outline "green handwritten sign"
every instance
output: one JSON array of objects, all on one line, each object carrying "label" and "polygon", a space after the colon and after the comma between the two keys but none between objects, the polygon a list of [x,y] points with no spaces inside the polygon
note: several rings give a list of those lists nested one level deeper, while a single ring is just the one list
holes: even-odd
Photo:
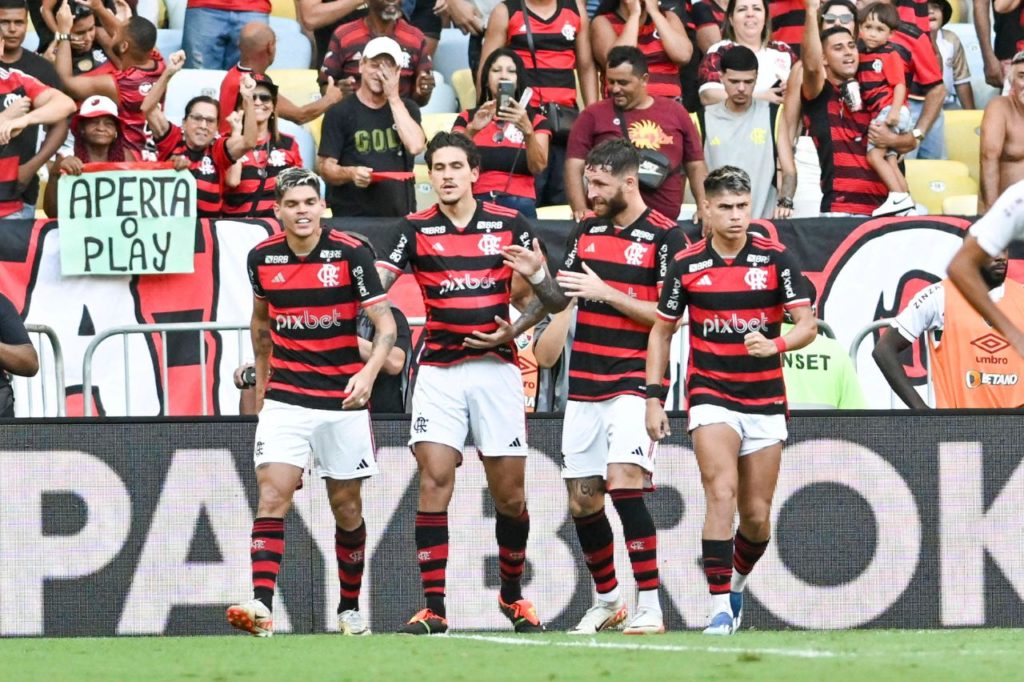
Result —
[{"label": "green handwritten sign", "polygon": [[59,232],[62,275],[107,275],[193,273],[197,193],[195,179],[188,171],[161,170],[106,170],[62,177],[58,188]]}]

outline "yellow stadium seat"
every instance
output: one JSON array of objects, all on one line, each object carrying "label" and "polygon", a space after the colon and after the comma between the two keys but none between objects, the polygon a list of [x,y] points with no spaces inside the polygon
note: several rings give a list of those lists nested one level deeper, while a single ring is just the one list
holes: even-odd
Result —
[{"label": "yellow stadium seat", "polygon": [[537,218],[540,220],[572,220],[573,218],[571,207],[568,205],[555,205],[551,206],[537,207]]},{"label": "yellow stadium seat", "polygon": [[[297,106],[304,106],[309,103],[320,99],[321,95],[317,79],[318,72],[313,69],[276,69],[268,71],[268,75],[279,88],[279,94],[285,97]],[[318,149],[320,143],[322,123],[322,116],[305,124],[304,127],[311,133]]]},{"label": "yellow stadium seat", "polygon": [[414,167],[415,179],[415,198],[417,211],[424,210],[437,202],[437,196],[430,182],[427,165],[423,164],[416,164]]},{"label": "yellow stadium seat", "polygon": [[472,73],[469,69],[462,69],[451,74],[451,84],[457,95],[461,109],[467,110],[475,108],[477,99],[475,85]]},{"label": "yellow stadium seat", "polygon": [[319,149],[322,131],[323,115],[322,115],[304,125],[310,132],[313,135],[314,141],[318,149]]},{"label": "yellow stadium seat", "polygon": [[971,176],[955,175],[914,174],[908,163],[907,180],[912,196],[916,202],[925,206],[930,214],[943,214],[943,200],[948,197],[974,194],[978,194],[978,184]]},{"label": "yellow stadium seat", "polygon": [[422,127],[428,142],[439,132],[445,132],[450,131],[458,115],[455,113],[428,113],[423,115],[422,120]]},{"label": "yellow stadium seat", "polygon": [[967,165],[971,177],[980,183],[980,130],[983,110],[949,110],[944,112],[945,121],[944,123],[946,150],[948,159],[962,162]]},{"label": "yellow stadium seat", "polygon": [[271,15],[279,17],[297,20],[296,8],[296,4],[295,0],[272,0],[272,8]]},{"label": "yellow stadium seat", "polygon": [[966,177],[970,175],[969,168],[965,163],[955,160],[934,160],[906,159],[905,164],[907,177],[912,174],[920,178],[954,176]]},{"label": "yellow stadium seat", "polygon": [[945,215],[968,216],[973,216],[978,215],[978,195],[956,195],[944,198],[942,204],[943,209],[942,212]]}]

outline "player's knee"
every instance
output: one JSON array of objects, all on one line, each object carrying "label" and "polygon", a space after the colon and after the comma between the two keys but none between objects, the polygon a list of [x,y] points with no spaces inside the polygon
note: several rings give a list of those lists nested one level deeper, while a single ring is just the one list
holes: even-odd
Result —
[{"label": "player's knee", "polygon": [[568,505],[571,516],[578,518],[593,514],[601,510],[604,505],[604,496],[592,496],[575,494],[570,490]]},{"label": "player's knee", "polygon": [[287,512],[291,505],[293,490],[283,490],[276,486],[267,484],[260,487],[260,497],[258,505],[258,512],[260,516],[279,517],[283,517]]},{"label": "player's knee", "polygon": [[492,494],[496,511],[504,516],[513,517],[517,517],[521,515],[526,508],[525,496],[523,491],[517,491],[504,495],[496,495]]},{"label": "player's knee", "polygon": [[336,519],[341,522],[346,526],[350,526],[361,519],[362,514],[361,503],[358,498],[347,497],[343,499],[331,500],[332,510]]},{"label": "player's knee", "polygon": [[742,527],[749,530],[755,535],[767,535],[770,524],[770,519],[771,505],[767,503],[757,502],[753,503],[741,505],[739,510],[740,522]]}]

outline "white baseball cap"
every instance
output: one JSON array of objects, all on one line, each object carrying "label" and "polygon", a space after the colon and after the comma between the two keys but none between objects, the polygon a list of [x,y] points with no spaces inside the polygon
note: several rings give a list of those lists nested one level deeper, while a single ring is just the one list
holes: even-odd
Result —
[{"label": "white baseball cap", "polygon": [[367,43],[363,51],[363,59],[372,59],[383,55],[387,55],[391,57],[397,66],[401,66],[403,62],[401,46],[393,39],[386,36],[380,36],[372,39]]},{"label": "white baseball cap", "polygon": [[78,113],[79,118],[93,118],[103,116],[110,116],[118,119],[118,108],[116,103],[111,99],[105,96],[97,95],[89,97],[82,103]]}]

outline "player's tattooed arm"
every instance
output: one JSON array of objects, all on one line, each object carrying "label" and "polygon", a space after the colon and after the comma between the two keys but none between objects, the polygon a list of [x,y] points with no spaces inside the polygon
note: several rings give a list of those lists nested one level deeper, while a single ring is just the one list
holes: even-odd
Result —
[{"label": "player's tattooed arm", "polygon": [[367,307],[366,312],[375,329],[370,356],[363,368],[349,379],[345,391],[348,395],[342,403],[343,409],[359,409],[365,406],[369,399],[377,376],[397,338],[397,327],[388,300],[382,300]]},{"label": "player's tattooed arm", "polygon": [[494,332],[486,333],[475,329],[470,336],[465,337],[463,345],[470,348],[479,349],[486,349],[504,345],[532,327],[547,314],[546,306],[535,296],[530,301],[518,319],[512,324],[498,316],[494,318],[498,328]]},{"label": "player's tattooed arm", "polygon": [[254,296],[250,330],[255,362],[256,392],[256,412],[258,413],[262,408],[267,385],[270,377],[270,359],[273,348],[270,330],[269,309],[267,301]]},{"label": "player's tattooed arm", "polygon": [[539,241],[535,238],[532,244],[532,249],[527,249],[519,245],[511,245],[503,249],[504,263],[527,280],[540,300],[549,312],[558,312],[566,308],[571,299],[567,296],[559,284],[550,274],[547,268],[546,259],[541,249]]},{"label": "player's tattooed arm", "polygon": [[[397,326],[394,320],[390,305],[387,301],[382,301],[370,306],[366,311],[369,318],[374,322],[375,330],[371,348],[371,359],[376,351],[386,358],[394,346],[397,339]],[[391,320],[391,330],[386,329],[387,320]],[[378,320],[383,320],[383,324],[378,326]]]},{"label": "player's tattooed arm", "polygon": [[385,291],[388,291],[397,278],[399,274],[388,268],[378,265],[375,267],[382,286]]}]

